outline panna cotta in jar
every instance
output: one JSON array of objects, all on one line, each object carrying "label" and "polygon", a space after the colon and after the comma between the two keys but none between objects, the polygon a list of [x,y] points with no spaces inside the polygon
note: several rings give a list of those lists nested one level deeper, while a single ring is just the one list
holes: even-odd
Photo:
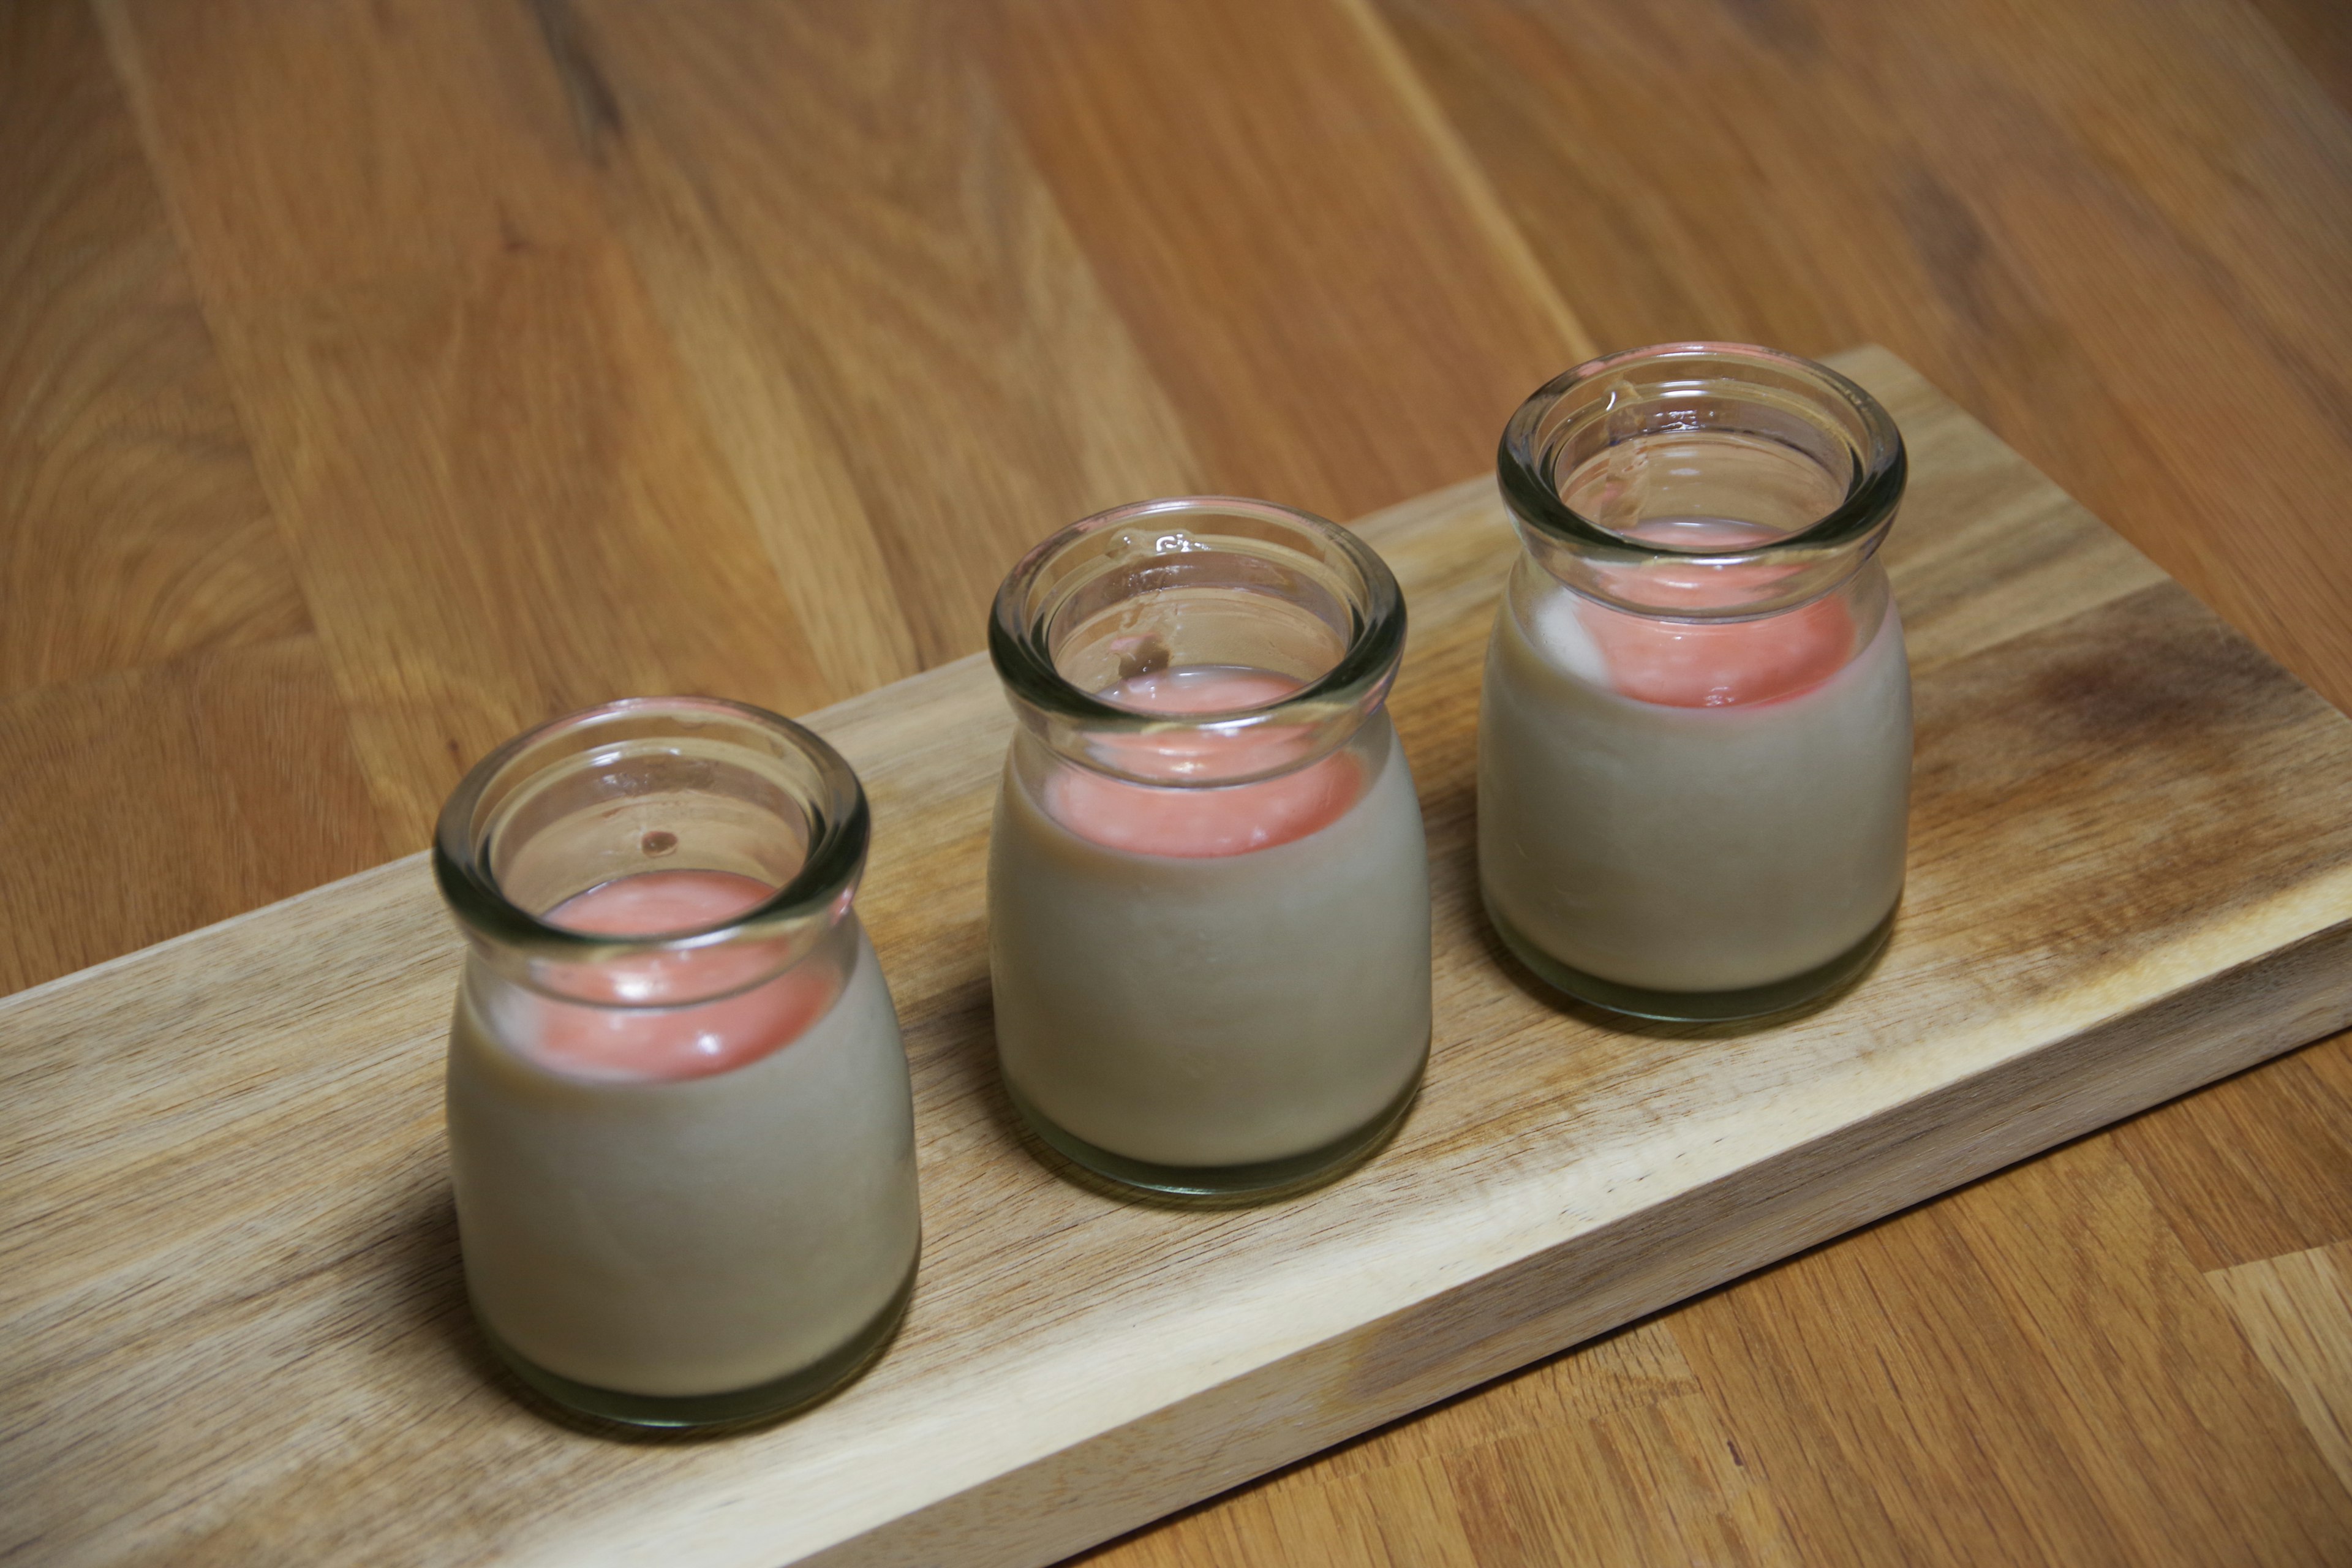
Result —
[{"label": "panna cotta in jar", "polygon": [[1479,725],[1478,848],[1482,896],[1496,931],[1538,975],[1588,1002],[1647,1017],[1701,1020],[1761,1016],[1812,1001],[1860,973],[1886,940],[1903,886],[1912,742],[1909,679],[1899,618],[1875,552],[1896,515],[1906,471],[1899,433],[1867,392],[1829,369],[1764,348],[1686,343],[1604,357],[1550,383],[1515,415],[1502,445],[1501,489],[1526,547],[1512,571],[1489,647]]},{"label": "panna cotta in jar", "polygon": [[1103,1177],[1169,1194],[1229,1198],[1284,1192],[1329,1176],[1377,1147],[1412,1102],[1431,1036],[1431,935],[1425,840],[1411,772],[1382,706],[1402,649],[1403,605],[1388,568],[1352,534],[1303,512],[1237,498],[1192,498],[1139,503],[1074,524],[1024,558],[998,595],[991,649],[1018,717],[992,829],[989,871],[991,961],[999,1060],[1012,1100],[1044,1142]]},{"label": "panna cotta in jar", "polygon": [[826,1393],[871,1361],[896,1325],[912,1287],[919,1240],[908,1073],[889,993],[851,906],[868,835],[865,798],[845,763],[810,731],[754,708],[696,698],[625,700],[553,722],[511,742],[477,766],[445,809],[436,847],[436,875],[470,943],[450,1043],[446,1091],[452,1168],[467,1286],[477,1318],[500,1357],[539,1392],[581,1412],[639,1425],[690,1426],[776,1415]]}]

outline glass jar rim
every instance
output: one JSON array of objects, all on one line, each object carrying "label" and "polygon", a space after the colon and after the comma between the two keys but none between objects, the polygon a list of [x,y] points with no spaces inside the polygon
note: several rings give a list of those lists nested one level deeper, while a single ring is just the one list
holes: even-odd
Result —
[{"label": "glass jar rim", "polygon": [[[992,662],[1013,697],[1057,721],[1108,733],[1161,734],[1186,730],[1237,733],[1256,726],[1283,721],[1298,709],[1370,705],[1392,678],[1403,648],[1406,616],[1402,593],[1387,563],[1352,531],[1305,510],[1252,498],[1212,494],[1156,498],[1108,509],[1060,529],[1026,552],[1006,576],[992,604],[987,641]],[[1067,592],[1043,605],[1032,603],[1050,565],[1073,545],[1103,532],[1137,523],[1224,516],[1299,530],[1332,547],[1352,570],[1360,592],[1349,596],[1350,628],[1339,658],[1320,676],[1265,704],[1193,712],[1147,710],[1116,704],[1077,686],[1062,674],[1046,631]]]},{"label": "glass jar rim", "polygon": [[[625,958],[696,951],[735,942],[789,937],[820,918],[829,924],[845,911],[864,868],[870,839],[870,809],[860,782],[845,760],[815,731],[768,710],[722,698],[676,696],[620,699],[559,717],[519,733],[478,762],[449,796],[438,818],[431,856],[436,884],[454,914],[469,933],[524,958],[591,964]],[[490,867],[490,826],[484,808],[497,785],[514,781],[502,781],[507,770],[534,750],[573,731],[587,737],[598,725],[677,715],[685,728],[698,715],[764,732],[810,765],[816,788],[803,805],[810,836],[798,870],[761,904],[711,924],[640,936],[586,932],[553,923],[509,899]]]},{"label": "glass jar rim", "polygon": [[[1518,521],[1569,547],[1622,561],[1678,561],[1703,566],[1736,565],[1794,554],[1819,554],[1857,543],[1873,549],[1900,505],[1907,481],[1907,452],[1894,418],[1864,387],[1830,366],[1760,344],[1695,340],[1635,348],[1591,359],[1550,380],[1526,399],[1507,422],[1497,452],[1497,479],[1506,504]],[[1548,451],[1537,441],[1546,417],[1572,394],[1611,375],[1637,368],[1703,361],[1770,371],[1802,384],[1818,402],[1849,410],[1857,419],[1864,437],[1844,499],[1804,529],[1729,551],[1692,550],[1616,532],[1567,504],[1549,470]]]}]

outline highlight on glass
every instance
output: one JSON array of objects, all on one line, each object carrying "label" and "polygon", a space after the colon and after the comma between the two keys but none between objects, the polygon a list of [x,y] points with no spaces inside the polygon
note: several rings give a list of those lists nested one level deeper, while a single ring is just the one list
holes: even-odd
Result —
[{"label": "highlight on glass", "polygon": [[994,602],[989,648],[1018,721],[1001,785],[988,866],[992,968],[999,1062],[1011,1100],[1042,1141],[1101,1178],[1191,1200],[1257,1198],[1326,1180],[1376,1150],[1408,1110],[1425,1063],[1431,1029],[1431,938],[1426,856],[1418,798],[1384,705],[1403,647],[1404,605],[1387,565],[1356,536],[1321,519],[1261,500],[1198,496],[1137,502],[1077,522],[1042,542],[1013,569]]},{"label": "highlight on glass", "polygon": [[1863,972],[1888,938],[1903,884],[1912,744],[1909,677],[1901,625],[1877,556],[1906,489],[1906,453],[1892,418],[1863,387],[1829,368],[1763,347],[1697,342],[1640,349],[1590,361],[1537,391],[1508,422],[1497,459],[1500,489],[1524,545],[1498,611],[1484,679],[1478,758],[1478,856],[1483,901],[1499,936],[1539,977],[1586,1002],[1647,1018],[1708,1021],[1766,1015],[1818,1000]]},{"label": "highlight on glass", "polygon": [[573,1411],[646,1426],[692,1426],[770,1417],[824,1395],[869,1363],[890,1337],[911,1291],[919,1245],[909,1077],[890,995],[853,907],[869,837],[866,801],[847,763],[808,730],[758,709],[712,699],[628,699],[558,720],[512,740],[475,766],[443,809],[433,854],[436,879],[468,943],[448,1053],[447,1123],[466,1283],[478,1321],[496,1352],[529,1386]]}]

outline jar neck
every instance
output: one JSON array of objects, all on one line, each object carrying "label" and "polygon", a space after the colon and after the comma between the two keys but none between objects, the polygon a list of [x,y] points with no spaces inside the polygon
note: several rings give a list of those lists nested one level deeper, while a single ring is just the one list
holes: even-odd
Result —
[{"label": "jar neck", "polygon": [[1683,343],[1636,350],[1588,362],[1541,388],[1511,418],[1498,453],[1499,488],[1528,552],[1552,575],[1579,594],[1620,611],[1683,621],[1746,620],[1787,612],[1837,588],[1871,559],[1895,518],[1906,480],[1906,453],[1891,416],[1864,388],[1825,366],[1750,344]]},{"label": "jar neck", "polygon": [[[867,847],[869,819],[863,791],[845,761],[812,731],[757,708],[707,698],[629,699],[559,719],[518,737],[481,761],[453,793],[439,819],[433,855],[436,880],[478,963],[503,978],[561,1000],[619,1006],[674,1006],[704,1002],[761,984],[800,962],[847,920]],[[635,878],[645,897],[616,901],[595,893]],[[662,929],[636,930],[631,904]],[[563,910],[601,904],[593,918]]]},{"label": "jar neck", "polygon": [[1055,756],[1127,782],[1181,787],[1220,786],[1269,778],[1310,764],[1346,742],[1383,703],[1402,652],[1405,616],[1402,595],[1385,563],[1354,534],[1303,511],[1240,498],[1197,497],[1144,501],[1090,517],[1048,538],[1018,563],[997,595],[990,627],[991,655],[1023,729]]}]

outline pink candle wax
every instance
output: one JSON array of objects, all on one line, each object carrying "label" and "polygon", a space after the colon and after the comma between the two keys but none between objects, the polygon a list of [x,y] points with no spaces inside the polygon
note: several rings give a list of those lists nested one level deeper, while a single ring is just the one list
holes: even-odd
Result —
[{"label": "pink candle wax", "polygon": [[[1292,772],[1247,784],[1200,787],[1156,786],[1119,780],[1073,765],[1058,766],[1045,784],[1045,805],[1057,823],[1104,847],[1136,854],[1183,858],[1223,857],[1261,849],[1305,837],[1342,816],[1362,791],[1361,768],[1349,753],[1340,751]],[[1159,671],[1129,679],[1101,694],[1105,700],[1126,708],[1174,714],[1230,712],[1265,706],[1297,689],[1302,682],[1271,672],[1227,666]],[[1137,736],[1139,749],[1181,747],[1186,740]],[[1287,734],[1267,740],[1270,763],[1293,738]],[[1225,763],[1234,761],[1234,748],[1251,744],[1246,737],[1226,743]]]},{"label": "pink candle wax", "polygon": [[[756,943],[659,954],[583,967],[577,976],[623,1005],[590,1005],[536,996],[521,1044],[535,1059],[559,1071],[592,1079],[653,1081],[691,1079],[723,1072],[764,1057],[796,1038],[831,1005],[835,980],[822,965],[801,963],[762,984],[751,984],[779,960],[772,945]],[[753,878],[713,870],[649,871],[615,879],[567,899],[544,917],[550,923],[588,934],[640,937],[685,932],[721,924],[760,905],[775,889]],[[689,999],[740,985],[750,987],[698,1005]]]},{"label": "pink candle wax", "polygon": [[[1854,629],[1850,612],[1836,595],[1828,595],[1791,611],[1752,621],[1682,623],[1620,612],[1589,601],[1577,605],[1578,616],[1594,643],[1612,689],[1635,700],[1669,706],[1714,708],[1769,702],[1812,688],[1842,669],[1853,649]],[[1625,592],[1671,615],[1675,607],[1712,608],[1760,600],[1793,569],[1768,561],[1710,566],[1665,561],[1644,566]],[[1687,548],[1731,552],[1776,538],[1770,531],[1724,519],[1666,519],[1633,530],[1633,536]]]}]

